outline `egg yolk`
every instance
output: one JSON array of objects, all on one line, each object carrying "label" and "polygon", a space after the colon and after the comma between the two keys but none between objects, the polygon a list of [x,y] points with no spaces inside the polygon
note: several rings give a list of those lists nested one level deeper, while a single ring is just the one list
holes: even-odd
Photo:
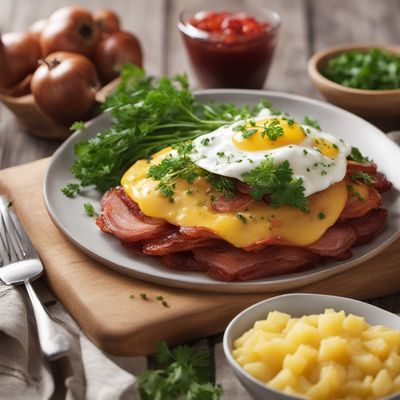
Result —
[{"label": "egg yolk", "polygon": [[271,119],[267,119],[258,121],[248,122],[244,128],[236,131],[232,138],[234,145],[241,150],[252,151],[269,150],[293,144],[299,144],[307,137],[302,127],[297,123],[290,119],[279,117]]},{"label": "egg yolk", "polygon": [[336,158],[338,156],[339,152],[338,146],[324,139],[318,138],[314,138],[312,142],[313,146],[314,147],[320,150],[320,151],[324,156],[332,158]]}]

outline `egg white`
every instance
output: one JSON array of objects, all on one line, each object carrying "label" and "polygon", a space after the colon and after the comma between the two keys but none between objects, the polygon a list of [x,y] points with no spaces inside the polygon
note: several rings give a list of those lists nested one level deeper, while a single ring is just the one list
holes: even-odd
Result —
[{"label": "egg white", "polygon": [[[319,131],[313,127],[301,125],[308,134],[302,143],[283,146],[275,149],[255,151],[245,151],[238,148],[234,145],[232,138],[235,133],[234,127],[244,122],[239,121],[230,125],[221,127],[214,131],[196,138],[193,142],[193,150],[189,156],[196,165],[212,173],[237,179],[243,181],[244,175],[258,166],[267,157],[271,157],[274,163],[279,164],[286,160],[290,163],[294,178],[302,178],[305,196],[324,190],[333,184],[342,180],[346,174],[347,164],[347,157],[350,153],[351,147],[340,139],[328,133]],[[323,139],[337,146],[338,154],[335,158],[325,156],[313,146],[313,138]],[[266,109],[261,111],[259,115],[253,119],[258,121],[277,117],[271,115],[270,110]]]}]

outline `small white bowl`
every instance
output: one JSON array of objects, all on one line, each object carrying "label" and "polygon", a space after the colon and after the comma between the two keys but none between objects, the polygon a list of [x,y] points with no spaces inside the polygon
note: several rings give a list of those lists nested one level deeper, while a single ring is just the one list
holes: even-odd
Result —
[{"label": "small white bowl", "polygon": [[[299,294],[295,293],[274,297],[258,303],[244,310],[233,319],[225,330],[223,341],[224,352],[236,376],[254,399],[259,400],[297,400],[301,398],[290,396],[269,388],[264,384],[253,377],[249,374],[237,363],[232,354],[233,342],[253,326],[256,321],[265,319],[269,311],[278,311],[290,314],[293,317],[299,317],[303,315],[323,313],[326,308],[332,308],[337,311],[344,310],[346,314],[350,313],[364,317],[367,322],[372,325],[383,325],[393,329],[400,330],[400,318],[394,314],[364,302],[342,297],[325,295],[311,294]],[[400,399],[400,394],[395,394],[384,398],[388,400]]]}]

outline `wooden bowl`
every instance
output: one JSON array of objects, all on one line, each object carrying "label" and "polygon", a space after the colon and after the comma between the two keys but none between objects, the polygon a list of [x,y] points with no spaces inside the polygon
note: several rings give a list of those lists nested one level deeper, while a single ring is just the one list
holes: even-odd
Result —
[{"label": "wooden bowl", "polygon": [[[40,110],[36,103],[32,94],[25,95],[20,97],[14,97],[2,94],[0,94],[0,101],[15,114],[19,121],[26,127],[28,132],[35,136],[50,139],[64,139],[71,135],[70,127],[59,124],[53,120]],[[113,91],[119,82],[119,77],[101,88],[95,95],[97,105],[98,105],[104,102],[107,95]],[[98,113],[99,107],[94,107],[94,112],[89,116],[89,120]]]},{"label": "wooden bowl", "polygon": [[400,89],[386,90],[365,90],[350,88],[334,82],[323,76],[321,72],[325,67],[328,61],[341,53],[354,50],[367,51],[372,48],[376,48],[387,51],[394,54],[400,55],[400,46],[393,45],[365,44],[350,43],[340,45],[319,51],[312,56],[308,63],[308,74],[319,92],[330,102],[340,107],[348,110],[379,125],[384,125],[385,121],[389,124],[394,121],[395,125],[400,125]]}]

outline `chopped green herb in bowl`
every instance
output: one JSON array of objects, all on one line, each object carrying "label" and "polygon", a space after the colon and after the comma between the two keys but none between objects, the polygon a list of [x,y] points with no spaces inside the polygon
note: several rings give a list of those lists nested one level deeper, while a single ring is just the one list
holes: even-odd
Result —
[{"label": "chopped green herb in bowl", "polygon": [[400,55],[391,54],[387,51],[376,48],[373,48],[366,51],[356,50],[341,53],[329,60],[326,66],[321,73],[327,78],[342,85],[353,88],[367,90],[388,90],[400,88]]}]

